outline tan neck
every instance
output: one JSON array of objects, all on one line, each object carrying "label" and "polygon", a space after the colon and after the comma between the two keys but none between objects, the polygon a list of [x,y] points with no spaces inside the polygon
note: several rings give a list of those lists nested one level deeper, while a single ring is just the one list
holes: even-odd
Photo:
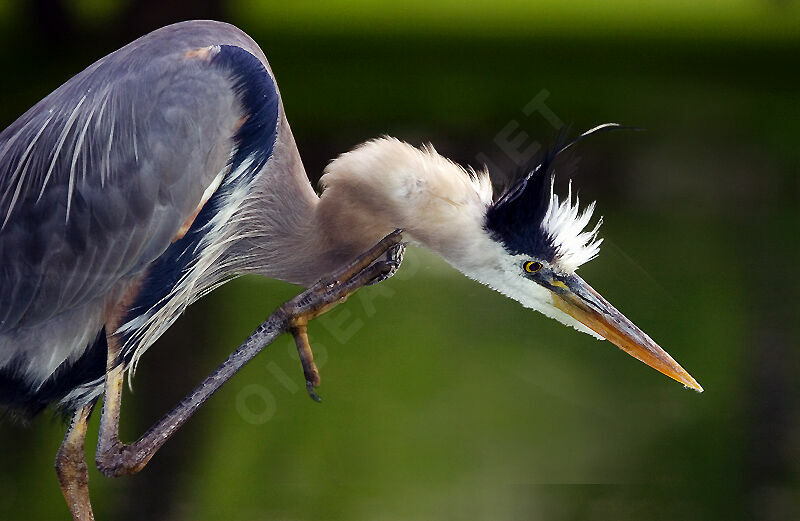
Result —
[{"label": "tan neck", "polygon": [[369,142],[338,158],[329,165],[321,181],[324,190],[321,197],[305,204],[302,211],[307,217],[297,221],[291,233],[282,233],[272,245],[282,253],[264,274],[292,282],[308,285],[359,255],[394,229],[403,228],[405,239],[421,244],[456,265],[458,259],[474,255],[475,241],[481,238],[482,222],[485,205],[491,201],[491,189],[487,178],[472,176],[458,166],[430,150],[420,150],[394,139],[385,138]]}]

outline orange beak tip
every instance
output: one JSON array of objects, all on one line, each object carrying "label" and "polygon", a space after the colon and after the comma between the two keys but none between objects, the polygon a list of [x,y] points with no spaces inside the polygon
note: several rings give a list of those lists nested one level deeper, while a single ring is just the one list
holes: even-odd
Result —
[{"label": "orange beak tip", "polygon": [[690,382],[684,384],[684,387],[695,391],[698,393],[703,393],[704,389],[697,381],[692,378]]}]

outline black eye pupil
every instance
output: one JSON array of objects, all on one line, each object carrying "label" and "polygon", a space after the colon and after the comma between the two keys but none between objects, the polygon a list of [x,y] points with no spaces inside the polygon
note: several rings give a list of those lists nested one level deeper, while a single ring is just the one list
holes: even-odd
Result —
[{"label": "black eye pupil", "polygon": [[538,262],[533,261],[529,261],[524,264],[524,270],[529,273],[534,273],[538,271],[542,268],[542,264]]}]

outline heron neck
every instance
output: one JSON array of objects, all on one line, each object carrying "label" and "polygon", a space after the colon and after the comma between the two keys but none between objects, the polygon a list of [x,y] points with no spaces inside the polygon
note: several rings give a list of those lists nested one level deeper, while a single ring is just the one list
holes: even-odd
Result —
[{"label": "heron neck", "polygon": [[489,238],[483,226],[486,207],[492,200],[488,177],[469,173],[429,149],[418,149],[394,139],[385,138],[369,142],[338,158],[329,165],[321,181],[323,192],[319,198],[312,193],[304,174],[302,178],[305,184],[298,197],[296,187],[287,193],[296,194],[286,198],[275,197],[276,190],[264,190],[260,204],[269,203],[262,220],[262,273],[270,277],[308,286],[361,254],[394,229],[403,228],[405,239],[429,249],[463,271],[470,269],[467,263],[479,260]]},{"label": "heron neck", "polygon": [[483,225],[487,205],[491,203],[491,187],[486,176],[470,173],[439,155],[431,148],[421,150],[394,139],[385,138],[369,142],[338,158],[329,165],[321,181],[324,191],[315,209],[313,234],[322,269],[330,271],[356,257],[394,229],[403,228],[405,239],[431,250],[459,269],[470,269],[465,263],[481,259],[481,252],[489,239]]}]

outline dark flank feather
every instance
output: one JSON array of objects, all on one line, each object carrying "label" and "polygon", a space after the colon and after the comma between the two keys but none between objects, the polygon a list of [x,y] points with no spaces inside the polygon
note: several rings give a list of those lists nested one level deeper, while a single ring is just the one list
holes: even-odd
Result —
[{"label": "dark flank feather", "polygon": [[[107,343],[106,330],[101,329],[94,340],[77,360],[65,360],[43,384],[36,386],[24,378],[19,369],[24,361],[21,357],[0,369],[0,404],[0,416],[26,422],[41,412],[51,403],[58,403],[56,412],[66,420],[72,412],[73,402],[59,402],[67,395],[79,388],[85,388],[88,394],[91,390],[91,384],[105,373],[107,353]],[[75,400],[80,400],[81,396],[78,392]]]}]

